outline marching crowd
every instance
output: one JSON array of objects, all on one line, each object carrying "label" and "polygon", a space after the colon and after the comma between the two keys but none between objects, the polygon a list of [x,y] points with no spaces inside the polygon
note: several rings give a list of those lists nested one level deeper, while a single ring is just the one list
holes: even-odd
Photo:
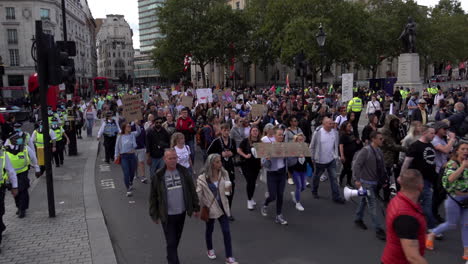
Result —
[{"label": "marching crowd", "polygon": [[[340,90],[311,87],[304,89],[279,89],[274,87],[261,90],[249,88],[236,91],[222,91],[213,87],[211,100],[202,101],[196,98],[196,90],[172,91],[168,101],[157,95],[162,90],[152,89],[141,105],[143,119],[125,120],[121,100],[123,94],[96,96],[92,101],[76,105],[77,137],[81,138],[81,127],[87,130],[88,137],[92,136],[94,122],[102,119],[96,138],[103,141],[106,162],[120,164],[123,172],[127,196],[132,196],[134,179],[150,185],[150,215],[155,222],[162,225],[167,244],[167,259],[170,264],[179,263],[177,249],[183,229],[186,215],[199,217],[206,222],[205,239],[208,259],[216,259],[212,237],[215,219],[220,223],[224,239],[226,264],[236,263],[231,243],[230,222],[235,221],[232,204],[242,199],[235,196],[238,177],[245,177],[247,196],[244,201],[248,210],[259,209],[261,215],[268,218],[271,213],[279,226],[289,224],[282,212],[286,184],[294,185],[295,191],[289,193],[297,211],[307,210],[301,203],[303,192],[310,186],[313,199],[320,199],[324,191],[319,192],[320,183],[328,180],[333,203],[345,204],[350,197],[339,189],[356,190],[359,201],[354,218],[355,227],[366,230],[367,226],[363,219],[367,208],[376,237],[387,242],[381,263],[427,263],[424,257],[424,250],[435,250],[435,240],[442,237],[443,233],[460,225],[464,250],[462,258],[468,260],[468,198],[468,142],[462,139],[468,131],[468,114],[465,110],[468,100],[468,87],[460,87],[445,89],[430,87],[421,92],[396,87],[392,94],[363,88],[353,88],[354,98],[343,103]],[[21,124],[14,124],[12,132],[5,138],[5,155],[0,156],[6,173],[1,183],[8,178],[16,195],[19,216],[23,218],[27,205],[25,195],[27,188],[21,187],[23,169],[33,165],[39,176],[43,171],[34,154],[44,146],[41,123],[29,138],[20,128]],[[311,155],[296,157],[258,157],[255,145],[260,144],[275,144],[282,142],[307,142]],[[56,166],[63,164],[63,150],[68,138],[61,127],[63,114],[60,109],[55,113],[50,113],[52,126],[51,135]],[[259,178],[266,182],[267,190],[262,201],[255,191]],[[204,164],[199,172],[195,170],[195,155],[201,155]],[[264,112],[255,117],[252,110],[257,105],[264,105]],[[358,127],[362,117],[369,121],[363,128]],[[16,155],[29,156],[20,164]],[[140,89],[134,88],[129,93],[143,93]],[[194,98],[188,106],[185,97]],[[386,209],[385,222],[381,212]],[[147,165],[151,175],[145,175]],[[274,201],[275,211],[269,210]],[[441,215],[443,208],[445,220]]]}]

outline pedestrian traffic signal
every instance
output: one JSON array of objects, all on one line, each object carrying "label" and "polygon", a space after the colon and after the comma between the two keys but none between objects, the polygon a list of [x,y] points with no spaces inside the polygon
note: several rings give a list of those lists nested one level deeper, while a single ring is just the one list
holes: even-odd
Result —
[{"label": "pedestrian traffic signal", "polygon": [[72,56],[76,56],[76,47],[74,42],[70,41],[66,42],[62,41],[56,42],[58,43],[53,43],[53,36],[51,37],[52,43],[48,44],[50,48],[47,53],[48,57],[48,85],[58,85],[62,83],[69,83],[73,84],[75,81],[75,69],[74,60],[69,57]]}]

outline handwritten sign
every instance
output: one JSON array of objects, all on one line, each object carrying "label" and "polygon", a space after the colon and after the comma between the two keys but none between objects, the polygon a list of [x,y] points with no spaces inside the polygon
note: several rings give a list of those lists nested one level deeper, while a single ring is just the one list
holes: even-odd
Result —
[{"label": "handwritten sign", "polygon": [[196,91],[198,102],[199,104],[204,103],[209,103],[213,102],[212,90],[209,88],[206,88],[202,89],[197,89]]},{"label": "handwritten sign", "polygon": [[123,115],[127,122],[133,121],[136,120],[141,120],[143,119],[141,109],[141,102],[140,95],[125,95],[122,97],[122,101]]},{"label": "handwritten sign", "polygon": [[143,89],[142,92],[143,102],[144,100],[145,104],[147,104],[150,98],[150,93],[149,89]]},{"label": "handwritten sign", "polygon": [[286,143],[275,143],[271,144],[265,143],[258,143],[254,144],[255,149],[257,153],[257,157],[261,158],[265,158],[270,157],[270,158],[291,157],[299,157],[303,156],[306,157],[310,157],[311,153],[306,143],[302,143],[292,142]]},{"label": "handwritten sign", "polygon": [[192,108],[193,102],[193,97],[189,96],[185,96],[181,98],[181,102],[183,106],[190,108]]},{"label": "handwritten sign", "polygon": [[167,94],[166,90],[162,90],[164,91],[159,91],[159,94],[162,100],[165,101],[169,101],[169,98]]},{"label": "handwritten sign", "polygon": [[251,105],[251,111],[252,117],[256,117],[263,116],[264,113],[266,109],[265,105],[259,104],[255,104]]}]

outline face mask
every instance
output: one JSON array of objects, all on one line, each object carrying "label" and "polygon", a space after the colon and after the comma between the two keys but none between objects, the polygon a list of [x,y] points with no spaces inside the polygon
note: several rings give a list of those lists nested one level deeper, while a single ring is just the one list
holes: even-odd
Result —
[{"label": "face mask", "polygon": [[39,129],[42,130],[43,128],[42,124],[41,126],[40,124]]},{"label": "face mask", "polygon": [[19,145],[23,145],[23,138],[19,138],[16,140],[16,144]]},{"label": "face mask", "polygon": [[48,115],[53,115],[53,112],[52,111],[48,111]]},{"label": "face mask", "polygon": [[14,131],[17,132],[21,132],[22,131],[21,128],[15,128]]}]

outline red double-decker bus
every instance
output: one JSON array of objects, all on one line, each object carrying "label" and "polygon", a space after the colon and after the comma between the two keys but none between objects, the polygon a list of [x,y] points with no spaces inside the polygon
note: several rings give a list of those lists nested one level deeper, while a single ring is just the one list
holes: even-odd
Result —
[{"label": "red double-decker bus", "polygon": [[95,94],[98,95],[105,95],[109,92],[110,86],[108,78],[104,77],[97,77],[93,79],[94,91]]}]

